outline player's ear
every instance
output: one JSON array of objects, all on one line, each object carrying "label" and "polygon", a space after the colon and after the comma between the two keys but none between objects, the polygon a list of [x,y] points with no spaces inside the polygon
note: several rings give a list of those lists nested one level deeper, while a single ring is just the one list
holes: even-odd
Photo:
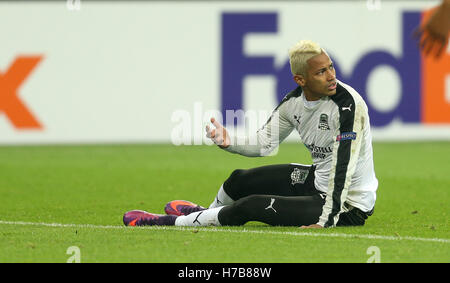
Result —
[{"label": "player's ear", "polygon": [[294,75],[293,78],[296,83],[302,87],[304,87],[306,83],[306,81],[303,75]]}]

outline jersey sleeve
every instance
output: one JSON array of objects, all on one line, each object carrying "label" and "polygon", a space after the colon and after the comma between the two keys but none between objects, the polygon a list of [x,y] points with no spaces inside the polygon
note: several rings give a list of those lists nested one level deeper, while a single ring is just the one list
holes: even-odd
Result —
[{"label": "jersey sleeve", "polygon": [[231,145],[225,149],[226,151],[250,157],[254,157],[267,156],[271,154],[287,136],[291,133],[294,128],[293,126],[287,117],[287,100],[283,100],[277,108],[272,113],[265,124],[252,136],[242,137],[235,137],[231,136]]},{"label": "jersey sleeve", "polygon": [[338,221],[340,213],[344,212],[344,202],[346,201],[348,189],[350,186],[352,178],[356,168],[361,147],[363,140],[364,128],[364,124],[366,109],[365,104],[357,104],[350,94],[336,102],[339,110],[339,117],[336,122],[337,124],[335,135],[335,139],[333,147],[332,166],[329,178],[326,200],[318,224],[324,227],[335,227]]}]

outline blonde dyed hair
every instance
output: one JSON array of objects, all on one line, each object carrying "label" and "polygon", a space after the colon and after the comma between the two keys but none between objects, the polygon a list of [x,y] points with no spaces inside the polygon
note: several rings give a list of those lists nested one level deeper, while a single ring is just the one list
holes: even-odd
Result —
[{"label": "blonde dyed hair", "polygon": [[322,52],[326,53],[324,49],[322,48],[316,43],[310,40],[301,40],[292,47],[289,51],[289,56],[291,71],[293,75],[301,75],[305,76],[308,66],[307,61],[311,58],[322,53]]}]

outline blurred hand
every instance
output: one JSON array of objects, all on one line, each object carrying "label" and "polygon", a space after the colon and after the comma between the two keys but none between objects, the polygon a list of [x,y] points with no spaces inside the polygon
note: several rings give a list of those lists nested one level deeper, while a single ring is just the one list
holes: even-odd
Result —
[{"label": "blurred hand", "polygon": [[225,127],[213,118],[210,119],[211,123],[215,126],[215,129],[211,129],[207,124],[206,129],[206,136],[212,140],[215,144],[222,148],[227,148],[231,143],[230,138]]},{"label": "blurred hand", "polygon": [[423,24],[416,29],[414,33],[414,37],[419,41],[420,47],[425,53],[427,56],[434,49],[438,49],[435,53],[436,58],[441,56],[446,47],[449,39],[450,23],[450,0],[444,0],[441,5],[437,7],[432,10],[431,15]]}]

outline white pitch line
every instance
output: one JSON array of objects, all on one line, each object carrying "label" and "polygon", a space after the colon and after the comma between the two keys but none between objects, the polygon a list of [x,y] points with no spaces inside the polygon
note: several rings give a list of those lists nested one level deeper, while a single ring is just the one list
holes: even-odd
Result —
[{"label": "white pitch line", "polygon": [[133,227],[129,227],[120,225],[104,225],[82,224],[47,223],[14,221],[4,221],[0,220],[0,224],[10,225],[38,226],[68,228],[80,228],[103,229],[138,229],[157,230],[180,231],[185,231],[198,232],[196,231],[209,232],[236,233],[269,234],[274,235],[304,236],[307,237],[320,237],[343,238],[363,239],[380,240],[388,240],[401,241],[403,240],[427,242],[450,243],[450,239],[436,238],[426,238],[406,236],[392,236],[380,235],[358,234],[332,233],[297,232],[279,231],[271,231],[251,230],[246,229],[240,230],[223,228],[221,229],[210,227],[190,227],[168,226],[155,226]]}]

